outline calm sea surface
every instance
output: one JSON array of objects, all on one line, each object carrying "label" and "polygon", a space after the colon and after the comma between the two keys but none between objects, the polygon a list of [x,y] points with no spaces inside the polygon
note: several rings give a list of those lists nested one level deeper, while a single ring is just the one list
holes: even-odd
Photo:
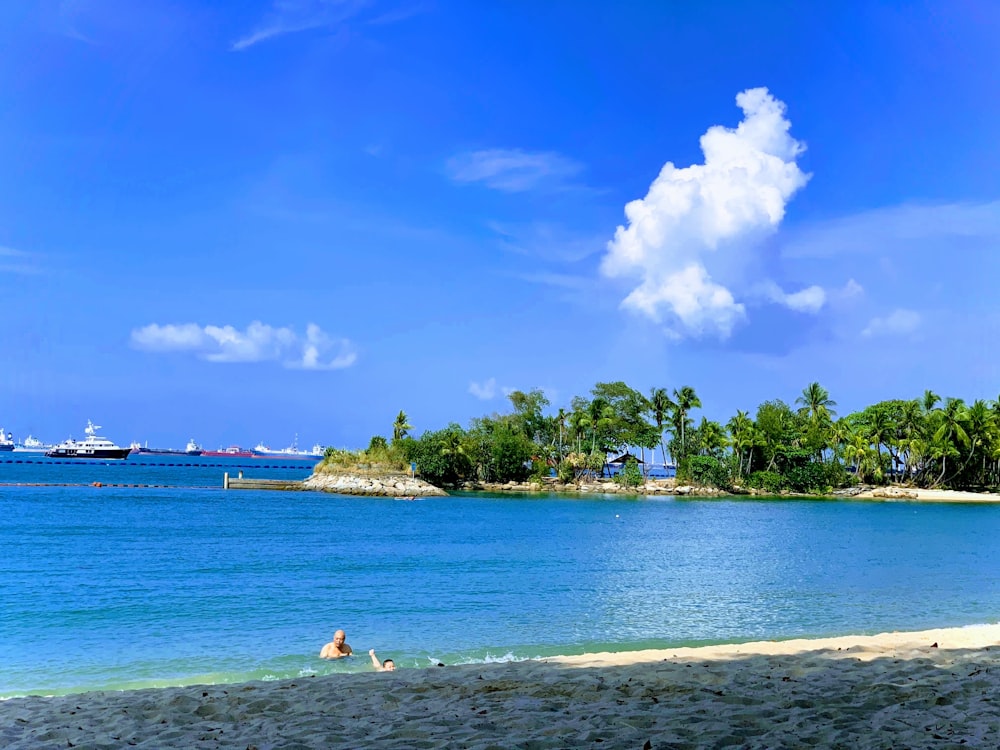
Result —
[{"label": "calm sea surface", "polygon": [[[135,457],[109,465],[43,461],[17,464],[0,461],[0,482],[72,483],[78,486],[0,486],[0,696],[279,678],[370,669],[365,651],[373,647],[403,668],[586,652],[965,625],[1000,621],[1000,506],[823,501],[711,500],[465,496],[404,501],[307,493],[221,491],[222,471],[258,477],[303,478],[312,470],[309,462]],[[344,628],[358,656],[333,663],[316,658],[336,628]]]}]

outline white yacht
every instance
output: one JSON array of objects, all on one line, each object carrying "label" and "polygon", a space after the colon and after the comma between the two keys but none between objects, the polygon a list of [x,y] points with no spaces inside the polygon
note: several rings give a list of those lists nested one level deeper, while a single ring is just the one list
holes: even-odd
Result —
[{"label": "white yacht", "polygon": [[96,434],[100,427],[88,420],[88,424],[85,430],[87,437],[84,441],[77,441],[71,438],[53,447],[45,452],[46,456],[54,458],[119,459],[126,459],[132,448],[122,448],[108,439]]}]

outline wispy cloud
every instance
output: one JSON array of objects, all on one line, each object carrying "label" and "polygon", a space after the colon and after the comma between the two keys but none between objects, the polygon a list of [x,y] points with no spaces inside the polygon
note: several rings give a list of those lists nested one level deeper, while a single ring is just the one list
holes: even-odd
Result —
[{"label": "wispy cloud", "polygon": [[55,32],[65,37],[91,45],[95,45],[96,41],[80,30],[80,25],[91,4],[85,0],[60,0],[54,18]]},{"label": "wispy cloud", "polygon": [[547,261],[553,261],[561,264],[577,262],[600,253],[606,243],[605,235],[596,232],[587,234],[572,231],[556,223],[538,221],[526,224],[508,224],[497,222],[490,222],[487,226],[496,233],[501,247],[506,250]]},{"label": "wispy cloud", "polygon": [[433,7],[428,3],[420,3],[401,7],[391,10],[387,10],[365,22],[369,25],[386,25],[401,22],[430,11]]},{"label": "wispy cloud", "polygon": [[233,51],[242,51],[264,41],[288,34],[314,29],[334,27],[355,16],[368,5],[367,0],[274,0],[271,10],[262,20],[254,30],[233,42],[230,48]]},{"label": "wispy cloud", "polygon": [[863,254],[882,255],[899,251],[912,257],[915,251],[948,243],[951,247],[987,244],[994,246],[1000,241],[1000,201],[980,203],[909,204],[887,207],[810,224],[790,232],[782,244],[782,256],[788,258],[834,258],[846,255]]},{"label": "wispy cloud", "polygon": [[481,183],[491,188],[507,192],[521,192],[541,188],[555,188],[564,187],[568,181],[582,171],[583,165],[569,158],[554,152],[531,152],[518,149],[488,149],[461,153],[449,159],[446,166],[449,176],[458,183]]},{"label": "wispy cloud", "polygon": [[[271,9],[254,29],[233,42],[230,49],[234,51],[242,51],[262,42],[286,35],[317,29],[331,29],[350,22],[370,26],[383,26],[404,21],[431,10],[431,5],[423,3],[378,10],[376,0],[273,0]],[[370,10],[377,13],[364,19],[365,12]]]},{"label": "wispy cloud", "polygon": [[770,281],[763,283],[763,290],[765,295],[770,301],[798,312],[817,313],[824,307],[827,299],[827,293],[822,287],[814,285],[793,293],[784,292],[776,283]]},{"label": "wispy cloud", "polygon": [[521,280],[531,283],[590,293],[597,293],[596,284],[592,277],[551,272],[537,272],[517,275]]},{"label": "wispy cloud", "polygon": [[859,296],[864,294],[864,287],[851,277],[845,285],[843,289],[839,291],[837,296],[841,298],[850,298]]},{"label": "wispy cloud", "polygon": [[331,337],[314,324],[308,324],[305,335],[301,336],[289,327],[273,327],[255,320],[243,331],[231,326],[200,325],[195,323],[158,325],[154,323],[131,331],[131,345],[138,349],[151,352],[189,352],[208,362],[227,363],[277,362],[289,369],[326,370],[342,369],[353,365],[357,358],[355,347],[349,339]]},{"label": "wispy cloud", "polygon": [[869,337],[908,335],[915,333],[918,329],[922,321],[922,316],[916,311],[905,309],[895,309],[887,316],[873,318],[862,332],[862,336]]},{"label": "wispy cloud", "polygon": [[[619,226],[600,267],[605,277],[638,277],[640,283],[624,299],[620,306],[663,324],[668,335],[675,337],[715,335],[724,340],[747,314],[744,304],[736,300],[734,282],[719,279],[736,279],[758,251],[759,240],[782,222],[788,200],[810,179],[795,162],[806,147],[788,134],[791,124],[785,116],[785,105],[762,87],[737,94],[736,102],[745,115],[736,128],[711,126],[700,139],[705,163],[679,168],[667,161],[643,198],[626,204],[627,226]],[[821,303],[822,290],[812,287],[790,295],[780,290],[775,300],[794,309],[810,309]]]},{"label": "wispy cloud", "polygon": [[27,275],[40,273],[42,271],[37,264],[37,256],[23,251],[7,247],[0,246],[0,273],[23,274]]},{"label": "wispy cloud", "polygon": [[492,377],[481,383],[475,381],[471,382],[468,389],[469,393],[482,400],[492,400],[497,394],[497,383],[496,378]]}]

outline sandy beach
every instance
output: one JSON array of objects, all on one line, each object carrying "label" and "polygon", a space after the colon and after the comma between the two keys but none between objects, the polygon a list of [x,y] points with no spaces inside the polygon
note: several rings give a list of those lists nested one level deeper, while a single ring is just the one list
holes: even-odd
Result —
[{"label": "sandy beach", "polygon": [[994,493],[936,489],[926,489],[892,486],[864,490],[852,497],[859,499],[894,500],[922,502],[971,503],[993,503],[1000,502],[1000,494]]},{"label": "sandy beach", "polygon": [[0,703],[0,746],[11,749],[84,748],[386,748],[701,748],[705,747],[982,748],[1000,745],[1000,624],[915,632],[561,657],[505,664],[450,666],[388,673],[346,674],[281,681],[12,699]]}]

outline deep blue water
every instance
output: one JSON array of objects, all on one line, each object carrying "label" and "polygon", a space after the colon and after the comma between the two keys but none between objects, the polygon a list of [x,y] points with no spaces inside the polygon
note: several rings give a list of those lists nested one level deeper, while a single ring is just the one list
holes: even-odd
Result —
[{"label": "deep blue water", "polygon": [[[464,496],[406,501],[321,494],[221,490],[222,471],[274,478],[307,476],[312,464],[203,459],[178,467],[131,459],[111,465],[0,464],[0,696],[285,677],[337,671],[368,671],[368,647],[402,667],[742,640],[873,632],[994,622],[1000,618],[1000,506],[785,500],[718,500]],[[329,663],[316,656],[339,626],[360,657]],[[76,483],[83,486],[9,486],[10,482]],[[170,487],[111,487],[107,484],[152,484]]]}]

